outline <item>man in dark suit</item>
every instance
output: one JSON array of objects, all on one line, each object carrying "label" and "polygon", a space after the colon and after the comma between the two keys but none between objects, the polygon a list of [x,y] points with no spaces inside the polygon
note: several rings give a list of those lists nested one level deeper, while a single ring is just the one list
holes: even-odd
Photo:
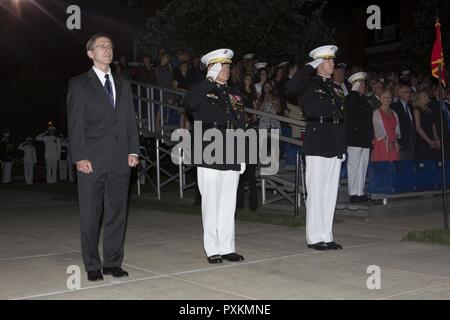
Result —
[{"label": "man in dark suit", "polygon": [[400,150],[400,160],[414,160],[415,154],[415,145],[416,133],[414,116],[414,112],[412,107],[410,103],[411,95],[411,91],[410,87],[406,85],[402,85],[399,89],[399,93],[400,99],[395,103],[391,107],[397,114],[399,121],[401,136],[399,140]]},{"label": "man in dark suit", "polygon": [[[138,134],[130,84],[125,80],[121,80],[112,75],[110,67],[113,56],[113,45],[110,37],[103,34],[93,35],[86,45],[87,54],[93,62],[93,67],[88,72],[70,80],[67,99],[68,117],[68,126],[72,158],[77,167],[79,204],[80,209],[81,245],[84,264],[90,281],[103,280],[102,269],[104,275],[112,275],[116,277],[129,276],[121,267],[124,254],[124,243],[130,171],[130,167],[134,167],[139,163],[138,156],[139,149]],[[98,240],[103,207],[104,213],[103,264],[98,251]]]}]

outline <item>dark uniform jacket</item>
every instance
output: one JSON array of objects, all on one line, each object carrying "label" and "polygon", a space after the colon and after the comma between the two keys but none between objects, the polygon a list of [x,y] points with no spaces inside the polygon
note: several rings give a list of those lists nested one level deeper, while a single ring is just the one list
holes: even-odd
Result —
[{"label": "dark uniform jacket", "polygon": [[116,91],[116,101],[114,110],[96,72],[92,68],[89,72],[70,80],[67,99],[68,121],[68,128],[71,152],[73,163],[82,160],[89,160],[92,164],[93,170],[99,173],[106,173],[111,171],[129,173],[128,154],[139,154],[139,146],[137,125],[130,83],[117,77],[113,78]]},{"label": "dark uniform jacket", "polygon": [[373,113],[372,108],[366,96],[362,95],[358,92],[350,91],[345,100],[345,109],[344,107],[346,126],[346,136],[347,146],[363,148],[371,148],[374,136],[373,121],[372,123]]},{"label": "dark uniform jacket", "polygon": [[[305,116],[307,122],[303,145],[304,154],[307,156],[319,156],[329,158],[337,157],[342,158],[342,155],[346,153],[345,128],[343,111],[345,98],[342,89],[334,83],[332,79],[326,79],[313,74],[314,69],[308,65],[298,71],[295,75],[287,84],[287,89],[289,94],[301,97],[301,101],[304,107]],[[327,122],[331,119],[336,119],[338,123]],[[322,117],[325,121],[322,123],[317,120]]]},{"label": "dark uniform jacket", "polygon": [[[192,146],[192,152],[191,161],[194,166],[209,168],[220,170],[229,170],[240,171],[240,165],[237,158],[236,138],[235,140],[234,160],[229,164],[226,157],[227,152],[226,147],[226,130],[245,129],[245,124],[244,101],[238,90],[226,85],[221,85],[205,79],[200,83],[192,88],[185,96],[185,105],[187,112],[192,113],[194,121],[202,121],[202,142],[203,140],[203,132],[209,129],[214,128],[222,133],[223,141],[222,149],[223,151],[223,159],[216,161],[211,164],[204,163],[203,152],[205,148],[213,142],[205,140],[202,144],[202,151],[201,160],[199,154],[194,154],[194,146]],[[192,142],[199,139],[194,133],[192,137]],[[215,156],[214,151],[211,155]]]}]

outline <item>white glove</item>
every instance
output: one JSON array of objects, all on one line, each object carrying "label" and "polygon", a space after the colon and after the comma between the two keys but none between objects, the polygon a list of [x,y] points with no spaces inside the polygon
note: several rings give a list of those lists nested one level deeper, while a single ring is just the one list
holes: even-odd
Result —
[{"label": "white glove", "polygon": [[317,68],[320,64],[324,62],[324,59],[320,58],[317,59],[307,64],[308,65],[312,66],[314,69],[318,69]]},{"label": "white glove", "polygon": [[216,63],[208,70],[207,77],[207,78],[211,78],[215,82],[222,68],[222,64],[218,63]]},{"label": "white glove", "polygon": [[346,154],[343,154],[343,156],[341,160],[341,162],[345,162],[346,160]]},{"label": "white glove", "polygon": [[245,172],[246,168],[246,164],[244,163],[242,163],[241,166],[240,175],[241,175]]}]

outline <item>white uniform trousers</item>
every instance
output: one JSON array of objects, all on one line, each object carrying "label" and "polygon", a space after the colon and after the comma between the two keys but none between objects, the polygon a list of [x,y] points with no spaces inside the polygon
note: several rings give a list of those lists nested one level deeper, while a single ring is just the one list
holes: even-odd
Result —
[{"label": "white uniform trousers", "polygon": [[347,147],[348,157],[347,161],[348,181],[348,192],[350,196],[360,196],[364,195],[365,182],[367,169],[369,162],[370,152],[370,148]]},{"label": "white uniform trousers", "polygon": [[3,162],[2,160],[1,164],[2,174],[2,183],[11,183],[11,178],[12,166],[13,162]]},{"label": "white uniform trousers", "polygon": [[202,199],[202,216],[204,236],[204,248],[207,256],[219,255],[223,255],[235,252],[235,215],[237,191],[240,173],[237,171],[224,171],[199,167],[197,170],[197,181]]},{"label": "white uniform trousers", "polygon": [[33,184],[34,168],[34,164],[32,163],[26,163],[25,161],[24,166],[24,172],[25,182],[28,184]]},{"label": "white uniform trousers", "polygon": [[307,193],[306,210],[306,239],[308,244],[313,244],[321,242],[333,242],[332,227],[337,198],[342,160],[336,157],[332,158],[328,158],[317,156],[306,156],[306,174],[305,174]]},{"label": "white uniform trousers", "polygon": [[59,160],[59,174],[60,180],[67,180],[67,168],[68,170],[67,160]]},{"label": "white uniform trousers", "polygon": [[46,179],[47,183],[56,183],[57,181],[57,173],[58,163],[58,159],[46,158],[45,157],[46,167]]}]

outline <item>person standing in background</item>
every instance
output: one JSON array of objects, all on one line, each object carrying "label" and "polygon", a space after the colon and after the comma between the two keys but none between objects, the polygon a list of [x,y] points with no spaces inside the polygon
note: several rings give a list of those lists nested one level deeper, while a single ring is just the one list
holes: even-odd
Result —
[{"label": "person standing in background", "polygon": [[37,162],[36,148],[34,147],[33,143],[33,139],[32,137],[28,137],[25,141],[18,146],[18,149],[24,152],[23,160],[24,170],[24,177],[27,184],[33,184],[34,168],[34,167]]}]

